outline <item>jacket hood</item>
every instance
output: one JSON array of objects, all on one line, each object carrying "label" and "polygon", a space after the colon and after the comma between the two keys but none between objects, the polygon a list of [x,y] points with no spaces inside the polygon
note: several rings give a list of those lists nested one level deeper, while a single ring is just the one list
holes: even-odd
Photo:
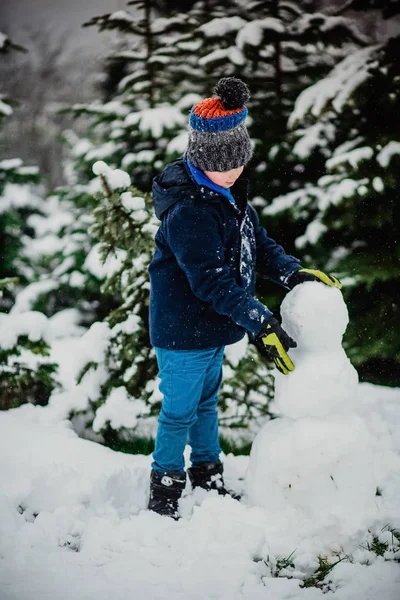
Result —
[{"label": "jacket hood", "polygon": [[157,218],[161,219],[162,215],[174,204],[189,193],[193,195],[198,193],[197,187],[187,170],[185,166],[184,159],[180,158],[167,165],[162,173],[153,179],[152,190],[152,195]]},{"label": "jacket hood", "polygon": [[[153,178],[152,194],[156,217],[160,220],[165,212],[172,206],[181,199],[186,196],[195,196],[204,201],[213,203],[221,201],[222,195],[205,186],[198,186],[185,162],[185,158],[180,158],[167,165],[161,174]],[[232,192],[243,198],[247,197],[248,183],[248,178],[240,177],[232,187]],[[240,212],[238,208],[232,204],[226,199],[234,211]]]}]

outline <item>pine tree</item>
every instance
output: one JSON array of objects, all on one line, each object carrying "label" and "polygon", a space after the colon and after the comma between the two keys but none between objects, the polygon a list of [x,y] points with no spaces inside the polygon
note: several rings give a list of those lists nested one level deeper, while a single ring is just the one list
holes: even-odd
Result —
[{"label": "pine tree", "polygon": [[[25,222],[29,215],[40,210],[40,199],[30,184],[38,183],[40,179],[37,167],[24,165],[20,158],[8,158],[0,161],[0,195],[1,199],[0,210],[0,254],[1,258],[0,269],[0,278],[22,276],[16,259],[22,247],[22,236],[30,231]],[[11,99],[0,93],[0,124],[13,113],[13,103]],[[22,47],[12,43],[8,36],[0,32],[0,55],[5,56],[12,50],[23,51]],[[10,298],[3,299],[3,306],[10,306]]]},{"label": "pine tree", "polygon": [[26,252],[35,259],[30,274],[33,282],[26,294],[31,293],[30,307],[51,316],[61,310],[74,307],[79,311],[81,323],[88,326],[96,320],[102,320],[117,303],[116,297],[100,293],[100,286],[105,277],[98,252],[97,240],[89,232],[97,202],[94,197],[92,165],[97,160],[105,158],[115,168],[122,165],[129,169],[135,184],[145,190],[150,188],[153,175],[167,162],[166,147],[185,120],[180,107],[168,103],[168,76],[159,66],[165,59],[159,38],[165,41],[163,49],[175,27],[180,28],[187,17],[183,15],[178,18],[158,19],[152,11],[152,2],[146,2],[143,6],[144,18],[135,19],[124,10],[92,19],[87,25],[96,25],[100,29],[119,30],[125,40],[126,50],[114,52],[110,57],[118,67],[117,74],[109,63],[108,79],[104,82],[107,101],[76,105],[64,111],[72,113],[77,122],[83,116],[88,137],[79,137],[72,131],[65,132],[64,138],[69,152],[65,165],[67,184],[56,189],[45,202],[42,215],[32,220],[31,224],[41,241],[33,240]]},{"label": "pine tree", "polygon": [[[177,57],[177,51],[170,52],[176,36],[190,27],[190,16],[181,13],[166,17],[158,17],[153,0],[135,0],[131,3],[139,10],[140,16],[133,16],[126,10],[94,17],[85,26],[96,26],[99,30],[118,31],[121,37],[122,50],[115,52],[108,57],[108,68],[112,70],[113,80],[111,85],[109,69],[106,86],[114,88],[115,92],[112,97],[108,93],[108,102],[97,101],[87,105],[75,105],[69,110],[76,116],[85,115],[91,121],[91,137],[92,147],[81,158],[91,164],[94,158],[106,160],[111,165],[128,169],[136,186],[142,190],[150,191],[152,179],[170,158],[177,157],[173,147],[170,151],[167,146],[185,126],[187,119],[182,111],[188,110],[192,100],[185,100],[179,90],[179,82],[174,72],[172,63]],[[178,151],[178,155],[183,147],[181,142]]]},{"label": "pine tree", "polygon": [[342,58],[365,40],[359,33],[352,22],[344,18],[316,12],[315,2],[272,0],[250,0],[242,10],[237,4],[233,13],[211,14],[208,20],[194,31],[192,40],[199,40],[200,44],[196,52],[200,57],[198,61],[208,79],[208,86],[223,76],[238,76],[245,80],[251,89],[249,131],[255,143],[254,156],[247,170],[251,179],[253,192],[259,206],[278,194],[288,190],[295,166],[283,161],[284,151],[280,143],[286,131],[287,120],[299,93],[327,73]]},{"label": "pine tree", "polygon": [[[400,326],[398,303],[400,284],[399,251],[397,225],[400,215],[396,196],[399,183],[400,147],[397,115],[400,107],[399,66],[400,37],[394,37],[384,43],[366,47],[354,53],[339,64],[327,77],[305,91],[299,98],[290,120],[293,131],[290,138],[292,158],[300,163],[308,182],[293,193],[278,198],[263,212],[271,219],[284,215],[297,223],[297,254],[301,253],[305,261],[323,269],[336,271],[346,284],[344,291],[350,312],[350,325],[345,339],[349,354],[362,377],[376,382],[398,384],[400,380],[400,346],[397,332]],[[317,175],[310,166],[317,156],[323,160],[324,172]]]},{"label": "pine tree", "polygon": [[[54,375],[57,366],[48,360],[49,347],[45,340],[47,327],[46,317],[37,313],[7,314],[0,311],[0,411],[27,402],[46,404],[50,394],[55,385]],[[15,297],[11,292],[16,285],[26,282],[27,261],[21,260],[20,256],[32,232],[28,220],[40,214],[42,200],[33,185],[38,183],[40,179],[37,167],[24,165],[21,159],[17,158],[0,160],[0,257],[0,310],[5,311],[10,309]],[[14,45],[5,34],[0,33],[0,54],[5,55],[11,50],[22,50],[21,46]],[[12,100],[0,94],[0,120],[12,114]]]}]

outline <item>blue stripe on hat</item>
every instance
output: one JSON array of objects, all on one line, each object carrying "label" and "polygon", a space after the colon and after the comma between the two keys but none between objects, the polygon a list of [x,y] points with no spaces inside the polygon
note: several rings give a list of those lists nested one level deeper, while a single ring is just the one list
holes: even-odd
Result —
[{"label": "blue stripe on hat", "polygon": [[248,112],[248,108],[244,107],[242,111],[222,117],[210,118],[203,118],[195,115],[193,107],[190,114],[190,126],[197,131],[208,132],[218,132],[230,130],[236,127],[246,119]]}]

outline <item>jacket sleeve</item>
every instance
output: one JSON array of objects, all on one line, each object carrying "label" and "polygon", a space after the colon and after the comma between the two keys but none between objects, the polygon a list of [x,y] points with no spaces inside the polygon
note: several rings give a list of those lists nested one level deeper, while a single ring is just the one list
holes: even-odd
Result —
[{"label": "jacket sleeve", "polygon": [[253,207],[249,205],[252,220],[254,225],[256,244],[256,270],[259,275],[264,278],[268,278],[287,288],[287,281],[292,274],[302,268],[300,261],[293,256],[286,254],[285,250],[271,238],[267,234],[266,229],[259,225],[259,220],[257,212]]},{"label": "jacket sleeve", "polygon": [[265,326],[272,313],[260,302],[238,285],[233,276],[229,267],[225,262],[224,249],[218,223],[214,216],[204,207],[195,207],[181,203],[167,213],[165,225],[165,233],[167,241],[180,267],[185,273],[192,291],[201,300],[211,304],[216,312],[228,316],[236,323],[254,335],[258,334]]}]

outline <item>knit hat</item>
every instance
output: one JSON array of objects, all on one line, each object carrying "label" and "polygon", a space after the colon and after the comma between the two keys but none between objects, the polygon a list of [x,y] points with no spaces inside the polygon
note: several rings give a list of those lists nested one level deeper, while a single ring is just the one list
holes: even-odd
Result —
[{"label": "knit hat", "polygon": [[186,153],[188,160],[202,171],[228,171],[246,164],[252,156],[252,147],[249,135],[244,122],[248,113],[247,108],[243,105],[251,96],[247,85],[239,79],[234,77],[227,77],[219,80],[214,91],[217,97],[207,98],[196,104],[191,110],[189,122],[190,126],[188,147]]}]

